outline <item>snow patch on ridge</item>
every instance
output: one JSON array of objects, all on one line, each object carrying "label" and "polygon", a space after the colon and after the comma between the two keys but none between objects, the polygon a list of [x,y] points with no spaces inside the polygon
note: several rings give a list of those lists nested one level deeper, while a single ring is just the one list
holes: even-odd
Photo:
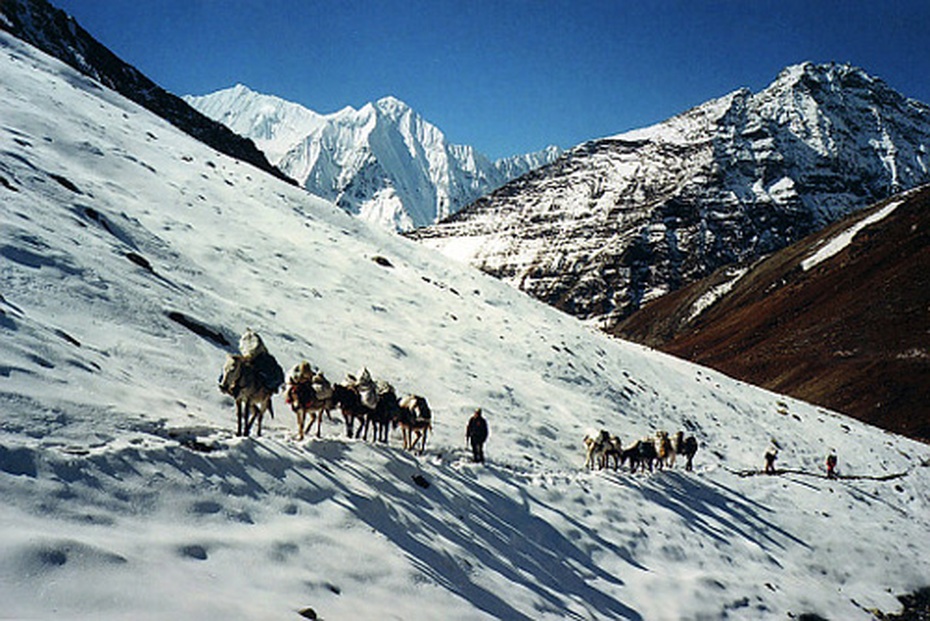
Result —
[{"label": "snow patch on ridge", "polygon": [[694,303],[688,320],[691,321],[700,315],[717,301],[731,291],[736,284],[749,270],[748,268],[741,268],[729,271],[731,278],[722,284],[718,285],[705,293]]},{"label": "snow patch on ridge", "polygon": [[874,214],[860,221],[827,242],[815,253],[801,262],[802,270],[808,271],[812,268],[836,255],[849,245],[858,233],[864,228],[880,221],[892,213],[896,208],[902,204],[904,200],[899,200],[890,203]]}]

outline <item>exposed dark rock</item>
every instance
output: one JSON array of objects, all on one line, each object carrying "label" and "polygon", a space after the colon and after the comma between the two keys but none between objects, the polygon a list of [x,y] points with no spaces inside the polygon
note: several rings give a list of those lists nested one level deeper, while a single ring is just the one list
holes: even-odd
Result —
[{"label": "exposed dark rock", "polygon": [[173,321],[183,326],[196,334],[221,347],[227,349],[232,346],[229,340],[220,332],[210,327],[205,324],[177,311],[171,311],[167,313],[167,317]]}]

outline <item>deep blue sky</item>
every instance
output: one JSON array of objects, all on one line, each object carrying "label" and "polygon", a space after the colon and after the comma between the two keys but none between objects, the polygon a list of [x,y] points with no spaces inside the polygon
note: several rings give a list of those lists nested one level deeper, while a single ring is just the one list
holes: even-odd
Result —
[{"label": "deep blue sky", "polygon": [[174,94],[205,94],[240,82],[255,90],[293,100],[323,114],[392,95],[408,103],[455,143],[469,144],[493,158],[536,150],[552,143],[567,148],[588,140],[648,125],[744,86],[756,91],[770,83],[784,66],[807,60],[847,62],[867,70],[907,96],[930,103],[930,0],[390,0],[51,0],[114,52]]}]

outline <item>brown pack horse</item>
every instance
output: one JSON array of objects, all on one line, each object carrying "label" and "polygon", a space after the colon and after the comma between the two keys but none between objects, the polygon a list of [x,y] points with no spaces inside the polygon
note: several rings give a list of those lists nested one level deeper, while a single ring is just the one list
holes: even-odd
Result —
[{"label": "brown pack horse", "polygon": [[266,410],[273,419],[274,414],[271,399],[276,390],[269,388],[257,366],[252,359],[236,354],[228,354],[219,381],[219,387],[222,392],[233,397],[236,405],[237,423],[237,436],[249,436],[253,423],[257,422],[256,435],[260,436],[263,416]]},{"label": "brown pack horse", "polygon": [[312,380],[301,380],[294,382],[288,381],[285,397],[286,402],[290,405],[296,416],[298,429],[297,436],[299,440],[303,440],[306,432],[309,432],[316,424],[316,437],[321,438],[321,425],[324,412],[329,418],[329,412],[334,406],[332,393],[331,389],[328,395],[323,391],[316,391]]},{"label": "brown pack horse", "polygon": [[[357,437],[362,432],[370,410],[362,403],[357,391],[350,387],[339,383],[333,384],[332,391],[333,389],[332,402],[333,406],[339,407],[342,413],[346,429],[346,433],[349,438]],[[355,421],[358,420],[359,426],[357,432],[355,429]]]},{"label": "brown pack horse", "polygon": [[432,428],[431,411],[425,398],[417,395],[407,395],[398,402],[399,409],[394,420],[394,426],[401,426],[404,450],[413,450],[420,443],[419,455],[425,451],[428,433]]}]

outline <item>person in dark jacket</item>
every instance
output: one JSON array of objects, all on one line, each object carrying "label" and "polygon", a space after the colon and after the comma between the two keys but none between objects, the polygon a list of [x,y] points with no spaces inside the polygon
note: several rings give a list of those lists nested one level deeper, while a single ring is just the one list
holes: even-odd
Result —
[{"label": "person in dark jacket", "polygon": [[482,414],[482,410],[478,408],[469,420],[466,429],[466,440],[471,446],[473,454],[473,461],[479,463],[484,462],[484,456],[483,447],[484,443],[487,439],[489,432],[487,423]]},{"label": "person in dark jacket", "polygon": [[775,466],[775,462],[777,458],[778,453],[778,449],[774,447],[770,447],[766,453],[764,457],[765,461],[765,468],[764,470],[765,474],[777,474]]}]

